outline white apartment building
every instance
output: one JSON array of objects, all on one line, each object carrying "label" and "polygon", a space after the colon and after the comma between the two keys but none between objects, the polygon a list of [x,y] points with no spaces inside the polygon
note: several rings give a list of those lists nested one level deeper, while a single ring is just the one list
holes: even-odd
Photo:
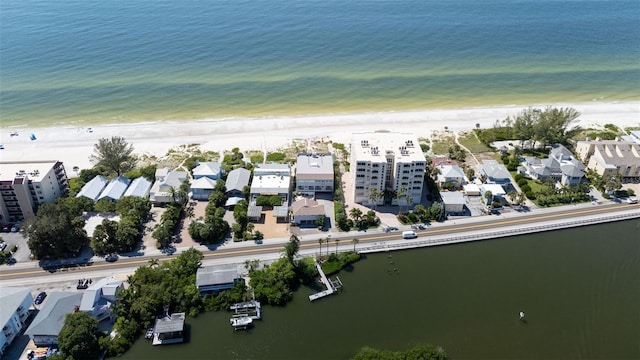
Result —
[{"label": "white apartment building", "polygon": [[0,359],[11,343],[19,334],[23,328],[28,317],[30,307],[33,301],[31,290],[25,287],[0,287],[0,326],[2,326],[2,330],[0,333]]},{"label": "white apartment building", "polygon": [[44,161],[40,162],[0,162],[0,224],[6,224],[16,222],[34,216],[40,204],[53,202],[58,198],[68,195],[69,188],[67,175],[63,163],[58,161]]},{"label": "white apartment building", "polygon": [[[352,138],[351,151],[351,169],[354,179],[354,201],[361,204],[376,205],[390,204],[395,205],[413,205],[421,202],[426,165],[426,161],[416,136],[409,133],[400,133],[384,131],[363,133],[354,133]],[[376,189],[379,194],[387,193],[383,196],[371,197],[372,189]],[[400,194],[404,190],[404,196],[399,199],[390,193]]]}]

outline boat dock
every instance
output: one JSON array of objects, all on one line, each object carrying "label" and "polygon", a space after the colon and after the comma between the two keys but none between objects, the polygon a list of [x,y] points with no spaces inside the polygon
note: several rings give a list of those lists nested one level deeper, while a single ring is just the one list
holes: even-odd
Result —
[{"label": "boat dock", "polygon": [[313,294],[309,296],[310,301],[313,301],[323,297],[328,296],[332,294],[342,287],[342,283],[340,279],[336,276],[336,280],[331,280],[327,278],[318,262],[315,263],[315,264],[320,276],[321,281],[327,289],[323,291]]},{"label": "boat dock", "polygon": [[248,316],[253,320],[257,320],[261,319],[261,303],[255,300],[248,301],[234,304],[229,308],[235,312],[234,317],[243,316]]}]

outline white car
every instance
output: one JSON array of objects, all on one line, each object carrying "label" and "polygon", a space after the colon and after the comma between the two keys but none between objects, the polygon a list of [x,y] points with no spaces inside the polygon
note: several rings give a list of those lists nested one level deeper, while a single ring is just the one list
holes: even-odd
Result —
[{"label": "white car", "polygon": [[638,203],[638,199],[635,197],[630,197],[626,199],[626,202],[630,204],[636,204]]}]

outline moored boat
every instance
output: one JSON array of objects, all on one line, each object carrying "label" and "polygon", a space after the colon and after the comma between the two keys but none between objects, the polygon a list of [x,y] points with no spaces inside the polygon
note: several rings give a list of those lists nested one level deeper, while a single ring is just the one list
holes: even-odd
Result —
[{"label": "moored boat", "polygon": [[235,330],[246,329],[252,324],[253,320],[251,317],[242,315],[244,316],[235,316],[230,319],[230,323]]}]

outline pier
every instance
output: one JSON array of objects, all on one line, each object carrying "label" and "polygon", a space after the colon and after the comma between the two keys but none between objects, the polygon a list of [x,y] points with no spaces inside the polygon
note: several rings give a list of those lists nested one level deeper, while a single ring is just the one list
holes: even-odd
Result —
[{"label": "pier", "polygon": [[332,294],[342,287],[342,283],[340,279],[336,275],[336,280],[331,280],[327,278],[318,262],[314,262],[319,273],[321,281],[327,289],[323,291],[313,294],[309,296],[310,301],[313,301],[323,297],[328,296]]},{"label": "pier", "polygon": [[257,320],[261,319],[261,303],[255,300],[248,301],[234,304],[229,308],[235,311],[235,315],[232,317],[242,317],[247,316],[253,320]]}]

